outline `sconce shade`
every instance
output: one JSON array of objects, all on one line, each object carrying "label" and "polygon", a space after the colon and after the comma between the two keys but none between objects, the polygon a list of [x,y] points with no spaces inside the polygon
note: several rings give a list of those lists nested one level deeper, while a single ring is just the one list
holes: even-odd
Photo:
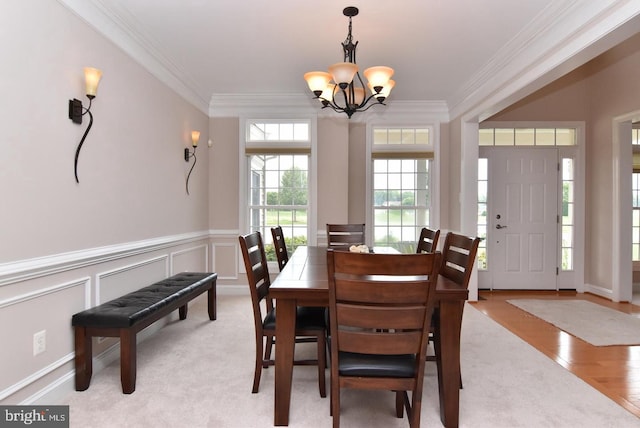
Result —
[{"label": "sconce shade", "polygon": [[334,64],[328,67],[329,72],[336,83],[340,86],[344,86],[345,87],[352,82],[354,77],[358,70],[358,66],[356,64],[347,62],[343,62]]},{"label": "sconce shade", "polygon": [[[392,68],[384,66],[376,66],[365,69],[363,73],[368,81],[371,88],[381,87],[385,86],[392,76],[394,72]],[[373,92],[375,93],[375,89]]]},{"label": "sconce shade", "polygon": [[86,91],[86,95],[89,97],[95,97],[97,94],[97,88],[101,78],[102,72],[98,69],[90,67],[85,67],[84,70],[85,75]]},{"label": "sconce shade", "polygon": [[193,147],[197,147],[199,141],[200,133],[199,131],[192,131],[191,134],[192,143]]}]

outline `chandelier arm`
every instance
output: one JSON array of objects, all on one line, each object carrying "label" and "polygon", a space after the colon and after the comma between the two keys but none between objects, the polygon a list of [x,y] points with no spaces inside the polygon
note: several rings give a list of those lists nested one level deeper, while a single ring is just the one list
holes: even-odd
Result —
[{"label": "chandelier arm", "polygon": [[[352,88],[351,84],[350,86],[341,91],[343,95],[345,103],[345,109],[349,109],[349,97],[347,93],[347,90],[351,90]],[[337,103],[336,104],[337,106]]]},{"label": "chandelier arm", "polygon": [[382,105],[387,106],[383,101],[379,101],[372,103],[365,108],[362,108],[367,105],[371,99],[375,97],[378,94],[373,94],[366,98],[364,102],[355,109],[352,109],[348,107],[342,107],[331,101],[321,98],[319,98],[327,102],[323,105],[322,109],[329,107],[334,111],[338,113],[345,113],[349,114],[349,112],[352,114],[356,112],[362,112],[366,111],[370,108],[375,105]]},{"label": "chandelier arm", "polygon": [[[377,95],[380,95],[378,94],[372,94],[363,102],[362,106],[366,105],[369,101]],[[373,105],[378,104],[387,105],[383,102],[385,101],[381,101],[377,99],[376,98],[377,103],[370,104]]]},{"label": "chandelier arm", "polygon": [[376,102],[378,103],[373,103],[369,105],[366,108],[362,109],[358,109],[354,111],[360,112],[364,112],[366,111],[373,106],[378,105],[387,105],[382,102]]}]

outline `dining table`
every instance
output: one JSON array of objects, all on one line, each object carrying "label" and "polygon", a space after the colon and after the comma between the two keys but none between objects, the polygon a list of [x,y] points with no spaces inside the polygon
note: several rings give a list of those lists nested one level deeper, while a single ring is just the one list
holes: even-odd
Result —
[{"label": "dining table", "polygon": [[[327,247],[319,246],[298,246],[287,263],[272,283],[269,292],[277,306],[275,362],[274,426],[289,426],[289,414],[291,398],[294,357],[296,306],[327,307],[329,302],[327,263]],[[440,342],[440,353],[437,357],[437,370],[439,395],[440,417],[444,427],[457,427],[459,422],[460,361],[460,336],[464,301],[468,298],[468,290],[439,274],[436,289],[437,327],[434,340]],[[385,247],[374,247],[372,252],[393,252],[393,250]]]}]

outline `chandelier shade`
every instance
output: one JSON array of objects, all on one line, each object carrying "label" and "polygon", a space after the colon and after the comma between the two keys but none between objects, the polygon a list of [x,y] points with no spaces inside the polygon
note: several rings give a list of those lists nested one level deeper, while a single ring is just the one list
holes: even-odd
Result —
[{"label": "chandelier shade", "polygon": [[325,87],[321,94],[316,97],[320,98],[323,102],[324,103],[329,102],[329,103],[333,102],[333,94],[336,87],[336,85],[332,83],[328,83]]},{"label": "chandelier shade", "polygon": [[[393,88],[396,84],[395,80],[392,80],[390,78],[386,85],[384,85],[380,91],[376,96],[385,98],[389,96],[389,94]],[[372,93],[376,93],[375,92],[372,87],[371,89],[370,87]]]},{"label": "chandelier shade", "polygon": [[[381,88],[387,85],[394,72],[392,68],[384,66],[378,66],[374,67],[370,67],[363,72],[371,88]],[[377,90],[380,91],[381,89]]]},{"label": "chandelier shade", "polygon": [[330,82],[332,77],[329,73],[320,71],[312,72],[305,73],[304,77],[310,89],[316,96],[320,96],[323,91],[325,91]]},{"label": "chandelier shade", "polygon": [[[363,73],[367,81],[366,85],[360,75],[356,59],[356,49],[358,42],[353,43],[352,30],[352,17],[357,15],[359,11],[356,7],[348,7],[343,10],[343,14],[349,18],[348,35],[342,44],[344,62],[336,63],[328,67],[328,72],[316,71],[305,73],[304,77],[315,98],[320,100],[323,108],[330,108],[337,112],[346,114],[350,119],[355,112],[364,112],[374,105],[383,105],[395,84],[391,78],[395,70],[387,66],[376,66],[365,69]],[[369,88],[370,93],[369,97],[365,88]]]},{"label": "chandelier shade", "polygon": [[334,64],[328,67],[329,72],[334,82],[336,82],[341,89],[345,89],[353,80],[354,77],[358,71],[358,68],[356,64],[347,62],[343,62]]}]

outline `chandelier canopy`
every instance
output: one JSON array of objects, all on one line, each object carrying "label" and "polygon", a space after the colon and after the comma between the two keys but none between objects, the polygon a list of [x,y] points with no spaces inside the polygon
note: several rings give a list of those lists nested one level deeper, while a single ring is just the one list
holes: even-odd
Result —
[{"label": "chandelier canopy", "polygon": [[[315,98],[321,100],[322,108],[331,107],[335,112],[345,113],[350,118],[356,112],[362,112],[368,110],[371,106],[383,104],[396,82],[390,79],[395,71],[391,68],[386,66],[376,66],[365,69],[363,73],[368,82],[366,86],[359,73],[356,61],[356,48],[359,41],[353,42],[352,31],[352,17],[358,14],[358,8],[351,6],[344,9],[343,14],[349,18],[348,34],[346,39],[342,44],[344,56],[344,62],[337,63],[328,67],[328,72],[316,71],[305,73],[304,77]],[[374,99],[378,102],[368,103]],[[369,95],[367,96],[367,87]]]}]

